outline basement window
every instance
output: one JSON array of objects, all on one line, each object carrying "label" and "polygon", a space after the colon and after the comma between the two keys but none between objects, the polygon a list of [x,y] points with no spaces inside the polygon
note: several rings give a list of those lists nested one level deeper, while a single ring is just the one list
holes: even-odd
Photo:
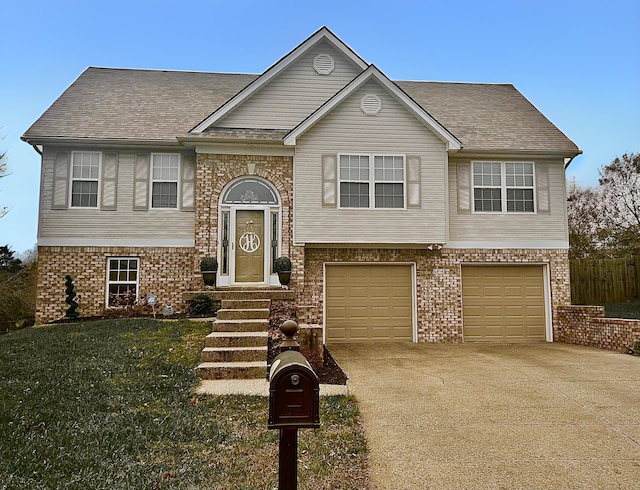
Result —
[{"label": "basement window", "polygon": [[137,299],[138,290],[139,268],[139,259],[130,257],[112,257],[107,260],[108,271],[107,272],[107,292],[108,294],[107,303],[109,307],[128,306],[132,306]]}]

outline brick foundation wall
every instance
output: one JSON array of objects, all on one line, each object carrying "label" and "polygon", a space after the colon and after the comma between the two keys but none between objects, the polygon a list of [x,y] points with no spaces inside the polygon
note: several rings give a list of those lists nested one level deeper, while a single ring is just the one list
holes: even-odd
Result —
[{"label": "brick foundation wall", "polygon": [[557,306],[557,321],[554,327],[554,336],[555,340],[566,343],[581,345],[622,352],[633,346],[636,342],[640,342],[640,320],[634,320],[604,318],[604,308],[600,306],[575,306]]},{"label": "brick foundation wall", "polygon": [[317,312],[313,315],[308,312],[305,321],[322,324],[323,306],[323,263],[328,262],[403,262],[416,264],[417,318],[418,342],[462,342],[462,292],[461,269],[462,264],[509,263],[521,263],[548,264],[552,310],[552,323],[555,324],[555,306],[570,304],[569,265],[567,250],[497,249],[493,250],[473,249],[445,249],[438,251],[403,249],[369,249],[307,248],[305,252],[305,273],[304,288],[298,291],[297,305],[318,305]]},{"label": "brick foundation wall", "polygon": [[81,316],[90,316],[101,315],[104,311],[106,304],[107,272],[107,258],[112,257],[139,257],[139,298],[153,292],[158,298],[158,308],[170,302],[176,311],[185,311],[186,306],[182,294],[191,288],[195,267],[195,254],[193,248],[159,248],[117,247],[38,247],[38,279],[36,309],[36,323],[43,323],[61,318],[68,307],[65,302],[65,275],[71,275],[79,301],[79,312]]}]

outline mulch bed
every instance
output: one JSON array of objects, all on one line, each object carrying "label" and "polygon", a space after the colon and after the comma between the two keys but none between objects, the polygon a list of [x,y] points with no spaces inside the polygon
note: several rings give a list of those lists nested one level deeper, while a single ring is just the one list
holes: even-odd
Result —
[{"label": "mulch bed", "polygon": [[346,385],[348,377],[336,362],[325,346],[323,355],[324,357],[324,366],[313,366],[314,370],[319,378],[319,382],[323,384]]}]

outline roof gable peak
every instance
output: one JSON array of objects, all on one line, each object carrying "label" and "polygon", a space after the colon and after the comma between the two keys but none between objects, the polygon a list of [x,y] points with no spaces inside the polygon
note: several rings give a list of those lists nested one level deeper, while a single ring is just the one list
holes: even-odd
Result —
[{"label": "roof gable peak", "polygon": [[327,41],[340,51],[360,69],[364,70],[370,65],[361,58],[358,54],[339,38],[327,27],[323,26],[308,38],[287,54],[271,66],[261,75],[255,80],[244,88],[191,130],[192,133],[201,133],[230,112],[289,66],[315,45],[323,40]]},{"label": "roof gable peak", "polygon": [[440,139],[446,143],[447,149],[452,151],[461,149],[462,143],[448,130],[434,118],[395,83],[372,63],[332,98],[288,133],[284,139],[285,145],[295,145],[297,137],[303,134],[333,109],[368,81],[372,79],[376,79],[403,107],[411,113],[427,127],[431,129]]}]

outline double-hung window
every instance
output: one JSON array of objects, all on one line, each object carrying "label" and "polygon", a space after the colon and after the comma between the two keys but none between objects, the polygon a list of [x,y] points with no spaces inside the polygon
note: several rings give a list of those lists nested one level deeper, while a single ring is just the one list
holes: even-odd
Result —
[{"label": "double-hung window", "polygon": [[531,213],[535,212],[534,197],[534,164],[530,162],[473,162],[473,188],[474,212],[508,212]]},{"label": "double-hung window", "polygon": [[96,208],[98,204],[98,197],[100,166],[100,152],[72,152],[71,207],[78,207]]},{"label": "double-hung window", "polygon": [[395,155],[340,155],[339,160],[339,207],[344,208],[405,208],[405,161],[403,156]]},{"label": "double-hung window", "polygon": [[108,269],[107,273],[108,283],[108,306],[120,305],[128,299],[131,302],[137,300],[138,286],[138,281],[139,259],[127,257],[113,257],[108,259]]},{"label": "double-hung window", "polygon": [[370,159],[368,155],[341,155],[339,164],[340,186],[340,207],[370,208],[370,163]]},{"label": "double-hung window", "polygon": [[506,189],[506,194],[507,212],[534,212],[534,176],[533,163],[524,162],[522,163],[519,162],[515,163],[505,163]]},{"label": "double-hung window", "polygon": [[177,154],[152,154],[152,180],[151,184],[152,188],[151,193],[152,193],[151,208],[177,208],[178,198],[178,188],[180,165],[180,156]]}]

